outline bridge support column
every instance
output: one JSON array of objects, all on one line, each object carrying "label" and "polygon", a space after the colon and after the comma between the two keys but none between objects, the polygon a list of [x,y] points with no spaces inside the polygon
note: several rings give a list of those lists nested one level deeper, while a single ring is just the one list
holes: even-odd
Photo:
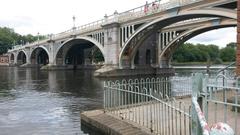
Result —
[{"label": "bridge support column", "polygon": [[18,52],[14,52],[14,59],[13,64],[16,65],[17,65],[17,58]]},{"label": "bridge support column", "polygon": [[104,30],[104,45],[105,61],[105,65],[109,65],[111,66],[118,67],[118,63],[120,46],[120,31],[119,33],[120,28],[119,27],[119,23],[115,22],[111,23],[109,23],[102,26]]},{"label": "bridge support column", "polygon": [[160,55],[162,51],[163,47],[162,48],[163,43],[162,34],[160,31],[157,36],[158,40],[156,41],[158,41],[157,46],[157,57],[156,55],[157,61],[157,65],[160,67],[161,60]]},{"label": "bridge support column", "polygon": [[55,49],[54,51],[55,47],[54,49],[54,43],[52,42],[48,45],[50,46],[49,49],[49,66],[55,66],[56,64],[56,60],[54,60],[54,56],[56,55],[54,55]]},{"label": "bridge support column", "polygon": [[29,47],[27,48],[26,49],[26,65],[30,65],[32,63],[30,62],[31,56],[31,51]]}]

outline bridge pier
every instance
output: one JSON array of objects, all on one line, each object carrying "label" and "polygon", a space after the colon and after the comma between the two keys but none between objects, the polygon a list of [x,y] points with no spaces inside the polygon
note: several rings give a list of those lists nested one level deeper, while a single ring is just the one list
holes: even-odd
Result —
[{"label": "bridge pier", "polygon": [[54,55],[55,57],[54,52],[56,51],[54,47],[54,42],[51,41],[49,45],[49,61],[48,65],[51,66],[52,66],[56,65],[56,61],[54,59]]},{"label": "bridge pier", "polygon": [[120,48],[120,41],[119,36],[120,24],[116,22],[112,22],[114,23],[107,23],[101,26],[104,30],[104,45],[105,61],[105,65],[110,66],[117,68],[119,63],[118,63]]}]

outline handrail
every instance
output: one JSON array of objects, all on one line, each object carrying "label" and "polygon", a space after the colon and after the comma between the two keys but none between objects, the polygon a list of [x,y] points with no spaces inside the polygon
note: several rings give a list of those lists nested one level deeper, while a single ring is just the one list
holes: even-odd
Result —
[{"label": "handrail", "polygon": [[236,63],[237,62],[233,62],[231,63],[225,67],[217,71],[217,75],[218,74],[223,71],[227,69]]}]

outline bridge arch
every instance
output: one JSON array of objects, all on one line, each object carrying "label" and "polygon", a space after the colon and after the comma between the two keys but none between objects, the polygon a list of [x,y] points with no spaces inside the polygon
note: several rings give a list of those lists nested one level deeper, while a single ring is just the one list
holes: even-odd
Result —
[{"label": "bridge arch", "polygon": [[28,63],[27,62],[28,55],[27,54],[24,50],[22,50],[18,52],[17,55],[17,65],[20,65]]},{"label": "bridge arch", "polygon": [[31,65],[32,64],[47,65],[49,62],[49,52],[47,48],[43,46],[38,46],[40,47],[36,47],[35,50],[34,48],[30,54]]},{"label": "bridge arch", "polygon": [[10,63],[13,64],[15,60],[15,58],[14,53],[10,53]]},{"label": "bridge arch", "polygon": [[159,57],[159,62],[160,64],[162,59],[163,61],[163,57],[164,58],[168,60],[170,60],[173,54],[178,47],[188,40],[196,36],[209,31],[223,28],[234,27],[237,25],[237,22],[233,23],[219,25],[209,26],[204,26],[200,27],[190,30],[187,31],[181,34],[167,45],[161,53]]},{"label": "bridge arch", "polygon": [[133,33],[126,42],[123,47],[120,53],[119,58],[119,64],[120,68],[122,68],[124,64],[124,58],[128,58],[128,61],[131,62],[134,58],[136,51],[141,44],[150,34],[158,31],[158,30],[175,23],[182,21],[196,18],[211,17],[219,17],[228,18],[236,20],[237,19],[237,15],[235,10],[226,9],[220,8],[209,8],[205,9],[195,10],[184,11],[180,11],[177,15],[173,15],[165,17],[159,18],[142,26]]},{"label": "bridge arch", "polygon": [[[72,65],[76,64],[84,64],[84,59],[80,60],[82,62],[79,62],[79,58],[77,59],[76,57],[85,57],[83,55],[85,55],[84,52],[84,50],[88,49],[93,51],[90,52],[96,52],[97,49],[100,54],[101,52],[102,58],[103,56],[103,61],[105,61],[105,57],[104,50],[103,46],[97,41],[94,39],[90,37],[77,37],[68,40],[63,43],[56,49],[56,53],[54,57],[54,62],[58,65],[65,65],[71,63]],[[79,50],[83,51],[82,54],[82,56],[79,51]],[[70,53],[77,53],[77,54],[70,55],[72,54]],[[68,61],[69,59],[73,59],[75,60],[70,60],[70,62]],[[75,55],[77,56],[72,56]],[[70,57],[72,58],[67,58]],[[74,49],[75,47],[75,51]],[[80,54],[81,56],[79,56]]]}]

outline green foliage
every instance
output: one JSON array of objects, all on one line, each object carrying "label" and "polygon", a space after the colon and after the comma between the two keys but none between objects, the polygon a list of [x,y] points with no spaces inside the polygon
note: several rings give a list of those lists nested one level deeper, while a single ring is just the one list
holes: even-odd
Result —
[{"label": "green foliage", "polygon": [[104,60],[104,58],[100,50],[98,49],[94,52],[94,56],[92,57],[94,57],[94,61],[97,62],[103,62]]},{"label": "green foliage", "polygon": [[220,50],[220,58],[225,62],[231,62],[235,61],[236,57],[236,50],[233,48],[229,46],[230,47],[226,47]]},{"label": "green foliage", "polygon": [[237,43],[233,42],[230,43],[225,46],[232,48],[236,48],[237,47]]},{"label": "green foliage", "polygon": [[21,35],[17,33],[15,33],[13,29],[5,27],[0,27],[0,54],[6,53],[8,49],[12,48],[15,45],[17,45],[29,43],[33,42],[39,39],[43,39],[46,37],[41,35],[37,36],[34,36],[30,34],[26,35]]},{"label": "green foliage", "polygon": [[223,62],[230,62],[235,60],[235,55],[236,49],[235,51],[236,45],[236,43],[231,43],[227,44],[227,47],[221,49],[220,50],[218,46],[214,45],[209,45],[197,44],[195,45],[191,43],[184,43],[186,44],[181,45],[176,51],[173,56],[173,62],[181,63],[188,62],[208,62],[216,64],[220,64]]}]

